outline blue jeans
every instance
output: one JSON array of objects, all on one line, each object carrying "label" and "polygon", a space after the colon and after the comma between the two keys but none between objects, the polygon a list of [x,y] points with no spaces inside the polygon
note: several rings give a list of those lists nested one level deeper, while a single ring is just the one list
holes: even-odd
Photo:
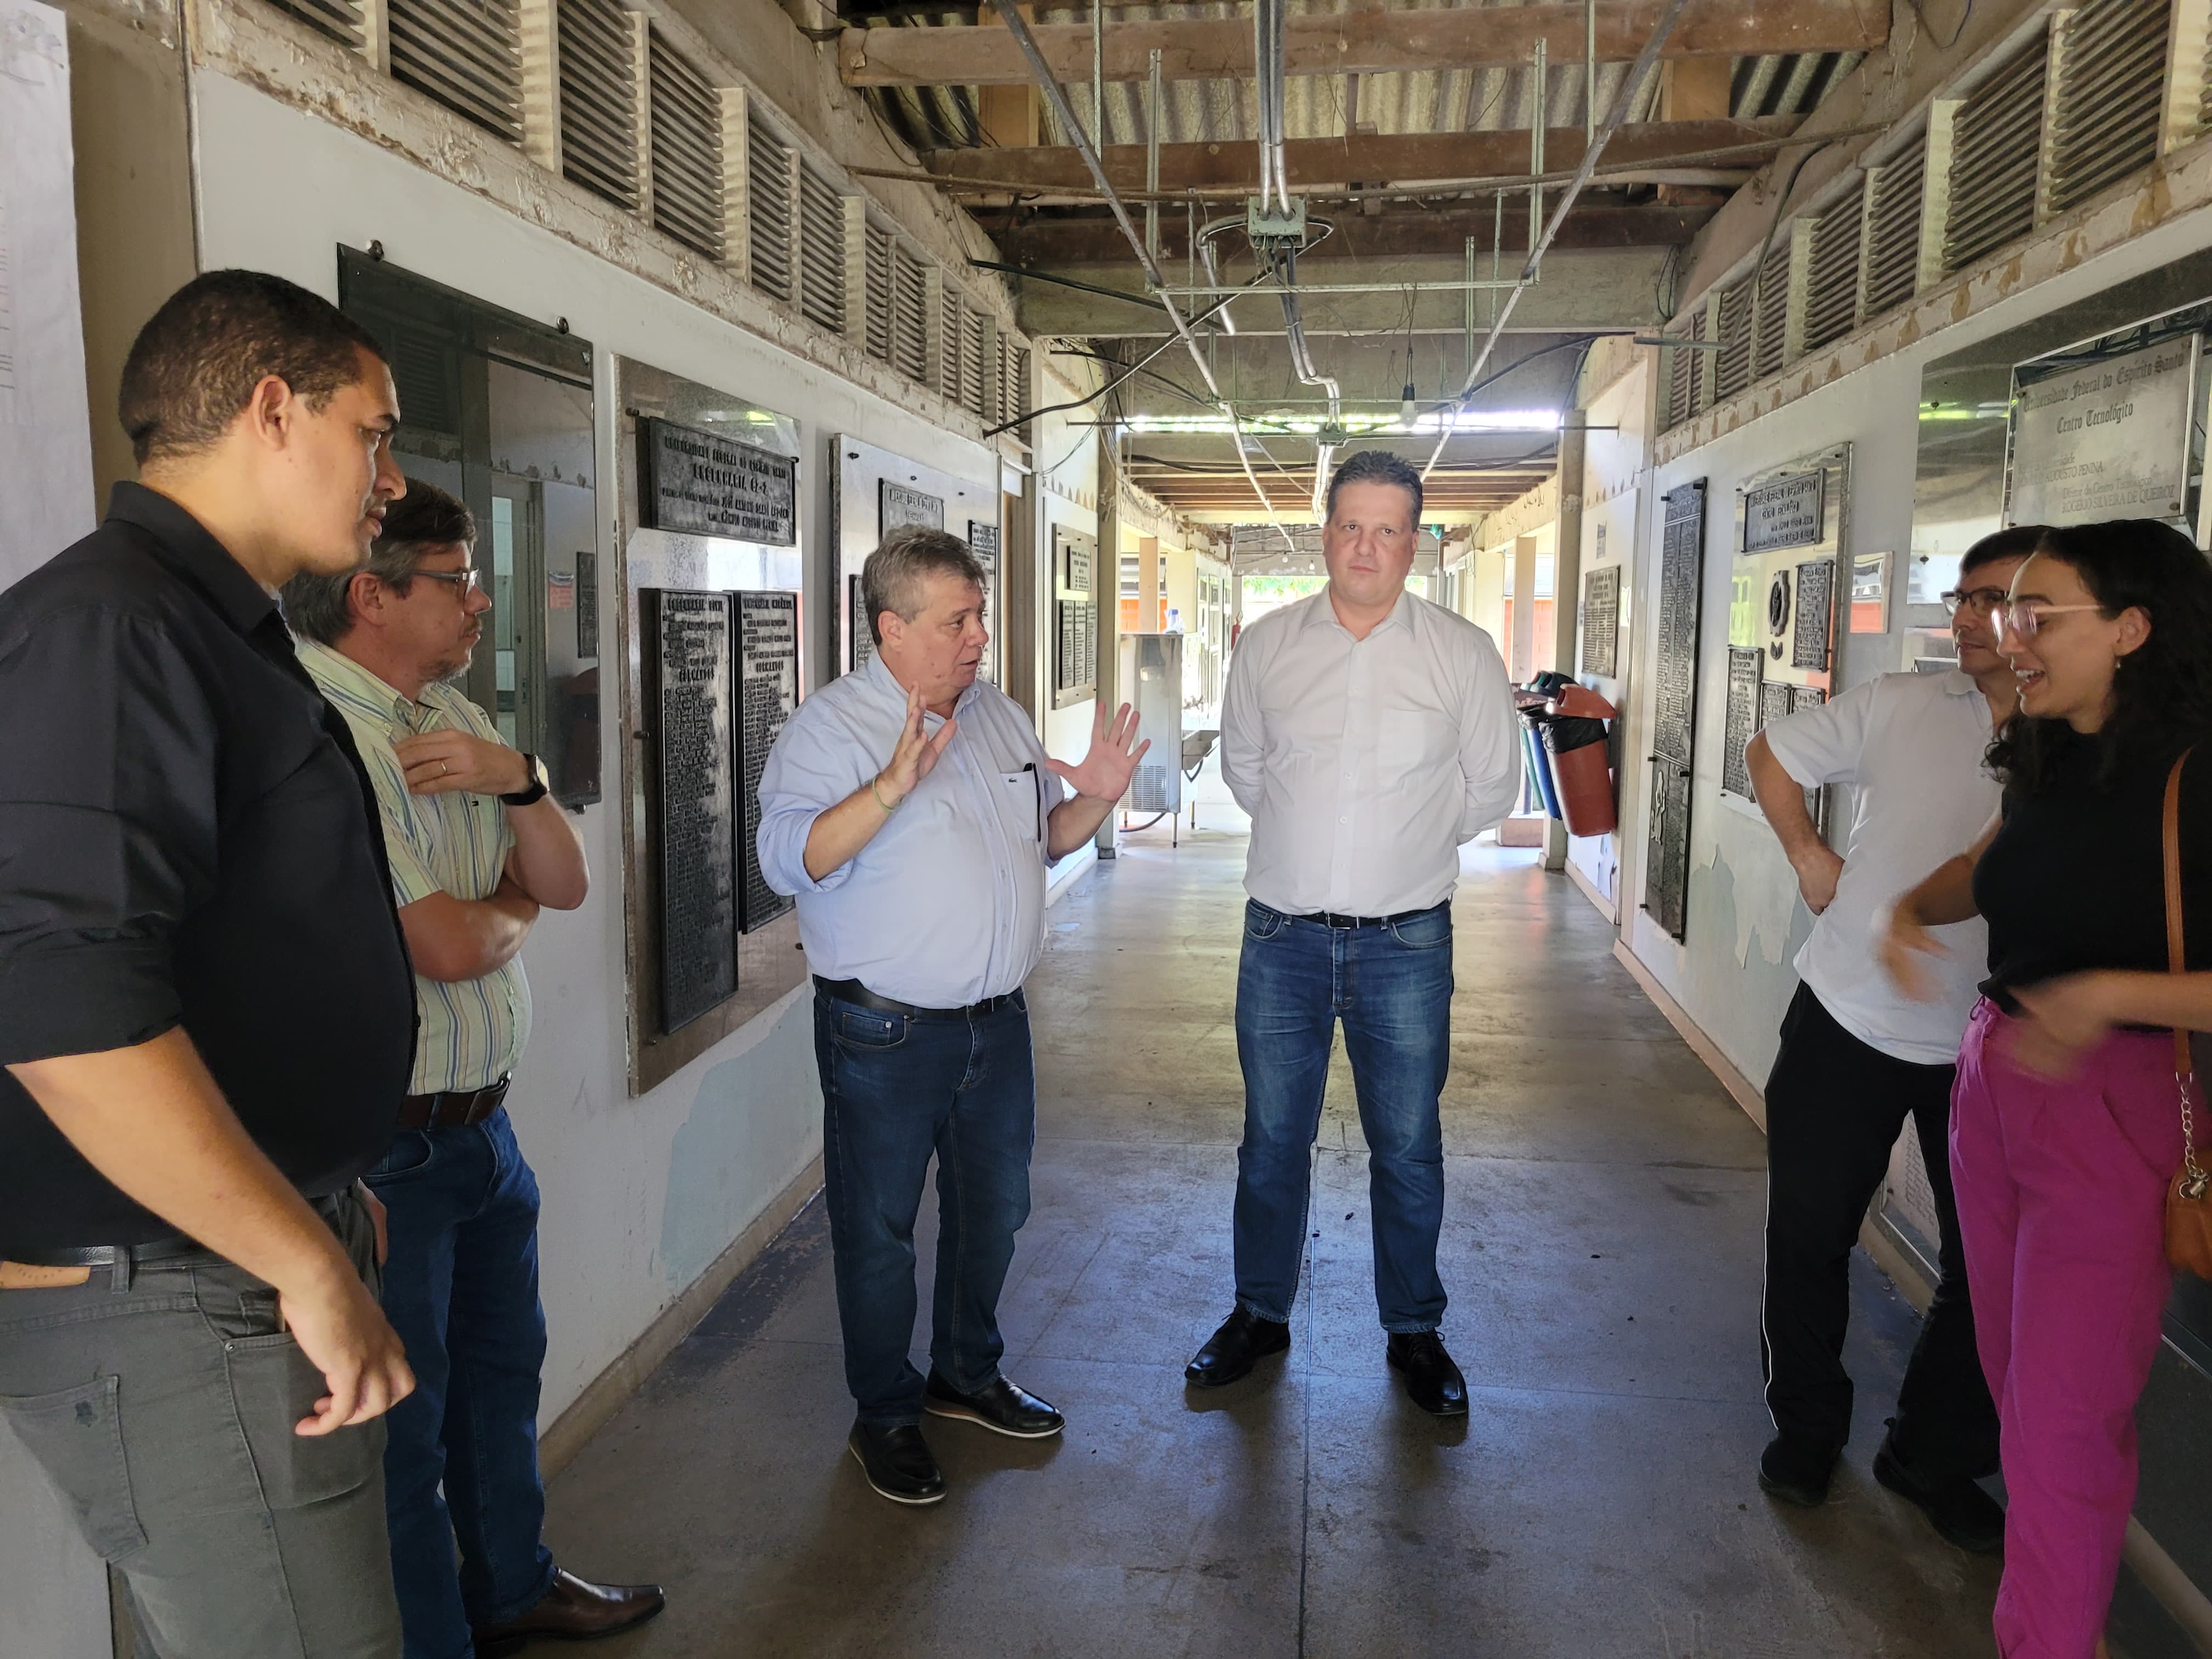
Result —
[{"label": "blue jeans", "polygon": [[1310,1167],[1337,1020],[1341,1018],[1370,1162],[1371,1222],[1377,1304],[1383,1329],[1397,1334],[1437,1329],[1448,1301],[1435,1264],[1444,1198],[1438,1100],[1449,1068],[1449,1005],[1454,986],[1449,902],[1383,927],[1335,928],[1250,901],[1247,904],[1237,1003],[1237,1036],[1247,1099],[1233,1225],[1237,1303],[1249,1314],[1286,1322],[1296,1296],[1308,1228]]},{"label": "blue jeans", "polygon": [[475,1126],[399,1131],[385,1161],[366,1181],[390,1212],[382,1304],[418,1381],[415,1391],[389,1413],[385,1474],[393,1570],[408,1659],[470,1659],[472,1624],[509,1620],[532,1607],[550,1588],[555,1565],[541,1538],[545,1499],[537,1460],[537,1419],[546,1333],[538,1284],[538,1187],[503,1109]]},{"label": "blue jeans", "polygon": [[930,1158],[937,1156],[939,1219],[931,1352],[933,1369],[958,1390],[976,1392],[996,1378],[1004,1346],[995,1314],[1018,1230],[1030,1212],[1029,1169],[1034,1139],[1035,1083],[1028,1017],[1022,997],[984,1018],[927,1019],[887,1013],[816,991],[816,1046],[824,1100],[824,1184],[848,1382],[862,1423],[881,1425],[919,1424],[925,1381],[908,1358],[916,1317],[914,1231]]}]

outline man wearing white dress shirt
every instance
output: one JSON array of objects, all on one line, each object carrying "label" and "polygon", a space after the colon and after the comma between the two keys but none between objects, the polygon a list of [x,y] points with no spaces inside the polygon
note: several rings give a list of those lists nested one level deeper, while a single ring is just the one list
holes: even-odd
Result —
[{"label": "man wearing white dress shirt", "polygon": [[[801,939],[815,977],[816,1048],[824,1103],[824,1182],[847,1380],[858,1409],[848,1446],[878,1493],[908,1505],[939,1502],[945,1485],[919,1425],[923,1412],[1028,1439],[1059,1434],[1061,1415],[1000,1374],[997,1303],[1028,1206],[1036,1091],[1024,982],[1042,953],[1047,866],[1090,840],[1122,793],[1144,750],[1126,704],[1111,721],[1101,705],[1089,754],[1079,766],[1049,759],[1020,707],[976,674],[985,644],[983,571],[965,544],[941,530],[896,529],[866,562],[860,581],[877,654],[801,703],[774,744],[763,776],[758,852],[769,884],[796,897]],[[914,1226],[932,1153],[937,1157],[940,1220],[928,1378],[908,1360],[916,1312]]]},{"label": "man wearing white dress shirt", "polygon": [[1285,1350],[1308,1229],[1310,1161],[1337,1021],[1342,1020],[1370,1160],[1376,1291],[1388,1357],[1416,1405],[1442,1417],[1467,1413],[1466,1384],[1437,1334],[1447,1301],[1435,1261],[1444,1197],[1438,1098],[1448,1071],[1452,967],[1450,899],[1458,875],[1458,846],[1503,819],[1520,788],[1522,753],[1510,683],[1498,652],[1483,629],[1406,592],[1423,495],[1419,472],[1397,456],[1370,450],[1348,457],[1331,478],[1323,535],[1328,588],[1252,623],[1233,659],[1222,711],[1222,775],[1252,821],[1236,1024],[1247,1105],[1233,1224],[1237,1307],[1186,1368],[1192,1386],[1218,1387],[1246,1375],[1259,1358]]}]

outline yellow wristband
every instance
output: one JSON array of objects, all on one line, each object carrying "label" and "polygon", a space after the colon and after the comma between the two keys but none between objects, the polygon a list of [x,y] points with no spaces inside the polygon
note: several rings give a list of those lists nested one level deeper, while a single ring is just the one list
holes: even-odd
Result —
[{"label": "yellow wristband", "polygon": [[879,807],[887,814],[895,813],[903,800],[895,803],[885,802],[878,788],[879,778],[872,778],[870,784],[871,793]]}]

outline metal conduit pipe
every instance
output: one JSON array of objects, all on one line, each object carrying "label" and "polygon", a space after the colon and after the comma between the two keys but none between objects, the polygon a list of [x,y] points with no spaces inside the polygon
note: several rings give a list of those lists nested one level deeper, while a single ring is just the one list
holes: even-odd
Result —
[{"label": "metal conduit pipe", "polygon": [[1587,147],[1583,159],[1533,246],[1520,277],[1507,292],[1474,362],[1469,365],[1462,390],[1439,409],[1440,428],[1435,447],[1422,471],[1425,479],[1437,468],[1464,400],[1475,386],[1523,290],[1534,280],[1541,259],[1593,173],[1606,147],[1633,108],[1667,40],[1687,3],[1687,0],[1668,0],[1652,32],[1626,76],[1604,124]]}]

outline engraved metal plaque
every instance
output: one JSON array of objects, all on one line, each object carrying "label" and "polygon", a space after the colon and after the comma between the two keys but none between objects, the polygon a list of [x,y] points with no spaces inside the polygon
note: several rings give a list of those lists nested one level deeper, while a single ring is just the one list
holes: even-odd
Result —
[{"label": "engraved metal plaque", "polygon": [[1583,673],[1609,678],[1616,677],[1619,623],[1620,567],[1614,565],[1593,569],[1584,575],[1581,638],[1581,670]]},{"label": "engraved metal plaque", "polygon": [[1803,562],[1796,568],[1796,596],[1791,656],[1792,667],[1825,673],[1828,670],[1834,608],[1834,563],[1828,559]]},{"label": "engraved metal plaque", "polygon": [[1818,544],[1825,538],[1825,470],[1787,476],[1745,492],[1742,553],[1747,555]]},{"label": "engraved metal plaque", "polygon": [[875,653],[876,647],[871,620],[867,615],[862,575],[855,574],[848,577],[848,638],[850,645],[849,671],[856,672],[863,668]]},{"label": "engraved metal plaque", "polygon": [[1764,654],[1759,651],[1733,648],[1729,652],[1726,713],[1724,729],[1722,788],[1747,799],[1753,794],[1743,750],[1759,726]]},{"label": "engraved metal plaque", "polygon": [[1697,664],[1706,483],[1699,479],[1668,492],[1663,499],[1652,763],[1655,768],[1650,830],[1647,850],[1644,907],[1671,936],[1680,940],[1686,934]]},{"label": "engraved metal plaque", "polygon": [[762,872],[757,844],[761,819],[760,783],[771,748],[796,706],[799,696],[798,596],[789,592],[746,592],[735,594],[738,619],[737,758],[739,808],[739,929],[747,934],[795,908],[793,898],[774,891]]},{"label": "engraved metal plaque", "polygon": [[909,525],[943,529],[945,504],[943,498],[884,479],[880,483],[878,543],[895,528]]},{"label": "engraved metal plaque", "polygon": [[660,1028],[671,1032],[716,1006],[737,990],[737,897],[731,705],[733,655],[729,595],[648,588],[639,594],[646,631],[653,808],[661,951]]},{"label": "engraved metal plaque", "polygon": [[796,459],[752,447],[720,434],[707,432],[656,418],[641,421],[641,501],[649,527],[726,538],[776,547],[796,544]]},{"label": "engraved metal plaque", "polygon": [[970,520],[967,525],[969,546],[984,569],[985,620],[988,635],[979,666],[979,678],[998,683],[999,635],[1003,619],[1000,615],[1002,590],[1000,575],[1000,532],[998,524]]},{"label": "engraved metal plaque", "polygon": [[1054,605],[1054,707],[1062,707],[1095,696],[1099,651],[1097,610],[1091,590],[1095,563],[1095,542],[1083,533],[1056,528],[1059,544],[1055,559],[1057,586]]}]

